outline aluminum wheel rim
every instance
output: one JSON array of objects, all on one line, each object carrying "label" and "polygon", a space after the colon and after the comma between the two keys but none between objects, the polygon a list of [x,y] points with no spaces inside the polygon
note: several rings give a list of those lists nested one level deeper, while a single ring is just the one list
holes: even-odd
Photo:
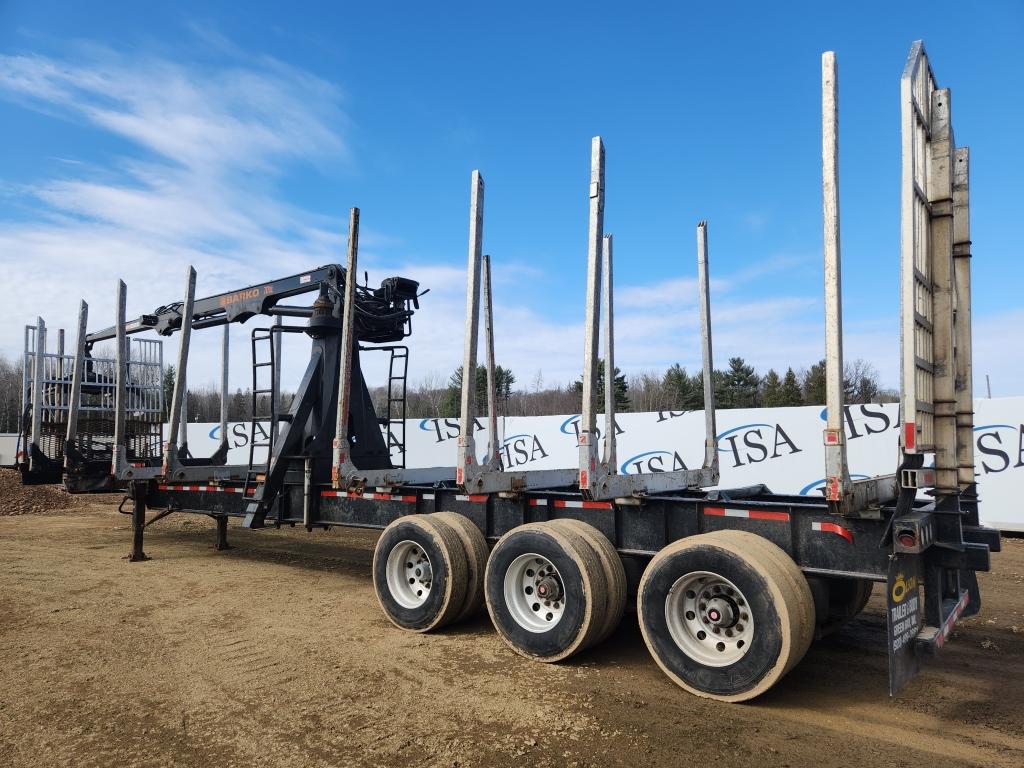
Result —
[{"label": "aluminum wheel rim", "polygon": [[723,667],[736,663],[746,655],[753,641],[755,628],[748,601],[742,593],[732,582],[717,574],[705,571],[697,571],[684,575],[673,584],[665,601],[665,614],[669,633],[680,650],[690,658],[706,666]]},{"label": "aluminum wheel rim", "polygon": [[[565,611],[564,582],[559,572],[547,558],[535,553],[527,553],[516,558],[507,569],[504,578],[504,597],[506,606],[514,621],[521,627],[533,633],[543,633],[557,626]],[[555,583],[558,591],[549,591]]]},{"label": "aluminum wheel rim", "polygon": [[428,599],[432,585],[432,568],[429,558],[423,548],[414,541],[404,540],[394,546],[388,556],[386,567],[387,586],[392,597],[402,608],[413,609],[422,606]]}]

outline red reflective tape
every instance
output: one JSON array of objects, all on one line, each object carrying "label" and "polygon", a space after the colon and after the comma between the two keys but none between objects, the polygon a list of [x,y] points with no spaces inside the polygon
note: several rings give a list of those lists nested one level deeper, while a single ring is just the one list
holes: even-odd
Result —
[{"label": "red reflective tape", "polygon": [[321,494],[322,497],[336,497],[342,494],[341,492],[333,490],[326,491],[322,491]]},{"label": "red reflective tape", "polygon": [[484,494],[482,495],[469,495],[468,500],[472,502],[481,503],[488,501],[488,495]]},{"label": "red reflective tape", "polygon": [[909,450],[915,449],[916,443],[916,426],[914,422],[906,422],[904,425],[904,447]]},{"label": "red reflective tape", "polygon": [[842,537],[852,544],[854,540],[852,532],[837,523],[827,522],[812,522],[812,530],[823,532],[827,532],[836,534]]},{"label": "red reflective tape", "polygon": [[789,513],[783,512],[757,511],[753,510],[748,510],[748,514],[750,518],[757,519],[779,521],[789,521],[790,517]]},{"label": "red reflective tape", "polygon": [[610,509],[612,505],[608,502],[575,500],[553,500],[552,505],[557,508],[574,508],[597,509]]},{"label": "red reflective tape", "polygon": [[534,499],[532,498],[527,501],[530,506],[548,506],[548,499]]},{"label": "red reflective tape", "polygon": [[721,507],[704,507],[704,514],[707,516],[716,516],[778,521],[789,521],[790,517],[789,513],[785,512],[781,512],[735,509],[729,509]]}]

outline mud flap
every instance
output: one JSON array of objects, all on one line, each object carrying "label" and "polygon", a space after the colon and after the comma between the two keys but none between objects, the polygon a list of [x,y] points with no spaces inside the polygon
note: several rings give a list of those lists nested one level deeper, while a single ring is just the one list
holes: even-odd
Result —
[{"label": "mud flap", "polygon": [[919,668],[919,660],[914,641],[922,627],[923,607],[921,596],[921,559],[919,555],[908,553],[896,553],[890,557],[887,582],[887,609],[886,616],[889,664],[889,694],[894,695],[915,676]]}]

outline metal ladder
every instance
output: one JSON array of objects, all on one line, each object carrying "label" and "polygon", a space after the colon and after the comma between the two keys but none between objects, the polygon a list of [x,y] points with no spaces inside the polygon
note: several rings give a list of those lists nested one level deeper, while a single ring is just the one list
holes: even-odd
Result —
[{"label": "metal ladder", "polygon": [[[252,362],[251,412],[249,443],[249,458],[245,484],[243,491],[245,498],[250,498],[250,489],[262,484],[272,456],[278,421],[277,407],[276,366],[274,336],[274,328],[255,328],[251,334]],[[267,448],[266,460],[262,470],[255,469],[255,453],[257,448]],[[266,439],[257,440],[257,432],[260,421],[269,421]],[[268,368],[270,377],[269,386],[260,386],[260,371]],[[260,414],[260,395],[266,395],[270,413]],[[261,348],[267,353],[261,358]]]},{"label": "metal ladder", "polygon": [[405,429],[408,361],[409,353],[407,346],[391,346],[380,348],[390,352],[387,399],[385,416],[379,420],[387,429],[386,439],[389,452],[393,457],[393,448],[398,447],[400,451],[400,459],[396,460],[392,457],[392,463],[395,468],[405,468],[406,446],[406,434]]}]

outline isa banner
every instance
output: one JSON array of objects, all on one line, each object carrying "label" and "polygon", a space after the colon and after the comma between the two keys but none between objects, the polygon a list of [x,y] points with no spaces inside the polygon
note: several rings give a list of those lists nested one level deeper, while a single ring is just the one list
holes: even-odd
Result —
[{"label": "isa banner", "polygon": [[[739,409],[720,410],[717,415],[717,441],[721,471],[721,488],[763,484],[776,493],[819,495],[824,482],[823,434],[826,412],[819,406],[787,408]],[[975,454],[983,523],[1005,530],[1024,530],[1024,397],[977,400],[975,404]],[[678,412],[622,413],[616,419],[618,471],[627,474],[659,472],[699,466],[703,457],[704,427],[702,411]],[[520,470],[570,468],[576,466],[580,415],[530,417],[509,417],[499,420],[498,449],[504,468]],[[898,408],[896,404],[848,405],[844,417],[851,475],[856,479],[895,472],[898,462]],[[406,425],[406,467],[454,466],[459,428],[458,418],[409,420]],[[187,430],[192,455],[210,455],[220,442],[220,425],[192,423]],[[230,423],[228,429],[231,464],[249,461],[249,423]],[[489,439],[484,418],[476,421],[478,449],[484,459]],[[400,446],[393,446],[393,457],[400,458]]]}]

